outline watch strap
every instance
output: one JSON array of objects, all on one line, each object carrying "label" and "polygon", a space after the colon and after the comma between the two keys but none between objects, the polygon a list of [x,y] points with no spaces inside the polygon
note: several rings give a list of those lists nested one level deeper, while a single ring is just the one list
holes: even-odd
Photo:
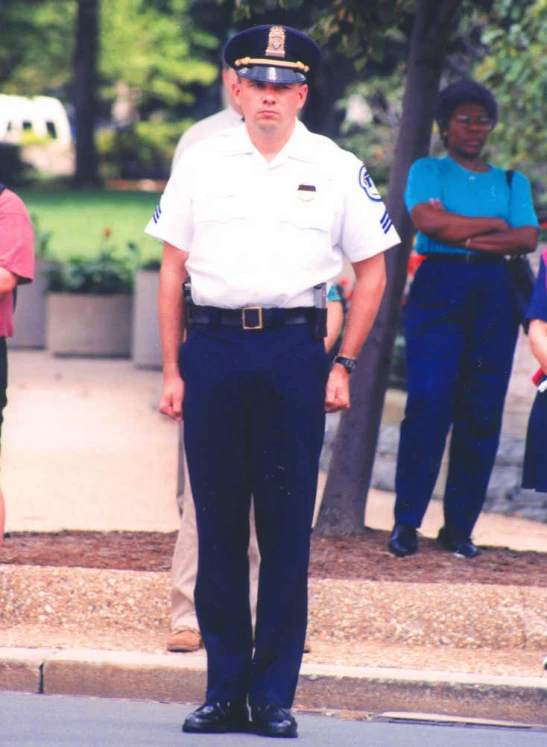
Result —
[{"label": "watch strap", "polygon": [[349,374],[354,372],[358,361],[354,358],[346,357],[347,356],[336,355],[334,359],[333,363],[338,363],[344,367]]}]

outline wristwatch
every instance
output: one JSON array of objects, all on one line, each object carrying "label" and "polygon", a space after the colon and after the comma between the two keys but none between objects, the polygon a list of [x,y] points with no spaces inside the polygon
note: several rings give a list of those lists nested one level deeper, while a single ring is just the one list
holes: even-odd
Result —
[{"label": "wristwatch", "polygon": [[357,359],[338,355],[334,359],[333,364],[338,363],[342,365],[346,370],[348,374],[352,374],[355,371],[357,363]]}]

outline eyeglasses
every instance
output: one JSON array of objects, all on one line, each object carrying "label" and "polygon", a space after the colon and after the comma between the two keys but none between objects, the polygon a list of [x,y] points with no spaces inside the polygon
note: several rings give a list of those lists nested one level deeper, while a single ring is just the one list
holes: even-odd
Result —
[{"label": "eyeglasses", "polygon": [[479,116],[475,117],[468,115],[455,115],[454,118],[457,123],[465,127],[471,127],[473,124],[480,128],[487,129],[491,129],[493,126],[493,121],[489,117],[483,116]]}]

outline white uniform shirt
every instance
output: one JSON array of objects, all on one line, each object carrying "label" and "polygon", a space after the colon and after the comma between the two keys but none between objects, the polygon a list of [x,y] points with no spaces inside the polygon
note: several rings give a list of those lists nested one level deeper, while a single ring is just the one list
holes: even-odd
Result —
[{"label": "white uniform shirt", "polygon": [[344,254],[351,263],[369,258],[399,243],[400,239],[365,167],[353,154],[343,150],[327,138],[311,133],[298,121],[292,136],[280,153],[269,163],[254,147],[244,126],[223,131],[191,147],[183,154],[174,171],[153,217],[146,228],[146,233],[189,253],[187,269],[192,279],[192,297],[195,304],[226,308],[256,306],[284,308],[313,305],[313,286],[331,280],[342,270]]},{"label": "white uniform shirt", "polygon": [[210,136],[219,131],[235,127],[241,125],[243,120],[241,115],[236,112],[233,108],[227,107],[221,111],[203,119],[194,124],[183,134],[178,143],[175,152],[172,163],[172,170],[176,166],[183,152],[196,143]]}]

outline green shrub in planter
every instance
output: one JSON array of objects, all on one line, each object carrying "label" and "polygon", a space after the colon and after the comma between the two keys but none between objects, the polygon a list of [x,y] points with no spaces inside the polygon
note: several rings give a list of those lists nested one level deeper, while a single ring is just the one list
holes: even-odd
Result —
[{"label": "green shrub in planter", "polygon": [[134,277],[134,263],[128,264],[127,259],[116,255],[109,250],[105,250],[95,259],[78,256],[66,260],[48,272],[48,292],[88,294],[110,294],[131,293],[133,289]]},{"label": "green shrub in planter", "polygon": [[107,227],[103,233],[98,256],[91,258],[77,255],[62,262],[48,272],[48,311],[47,346],[54,355],[72,355],[129,357],[131,345],[132,308],[135,271],[138,263],[138,247],[132,243],[127,244],[131,253],[123,255],[110,243],[111,229]]}]

